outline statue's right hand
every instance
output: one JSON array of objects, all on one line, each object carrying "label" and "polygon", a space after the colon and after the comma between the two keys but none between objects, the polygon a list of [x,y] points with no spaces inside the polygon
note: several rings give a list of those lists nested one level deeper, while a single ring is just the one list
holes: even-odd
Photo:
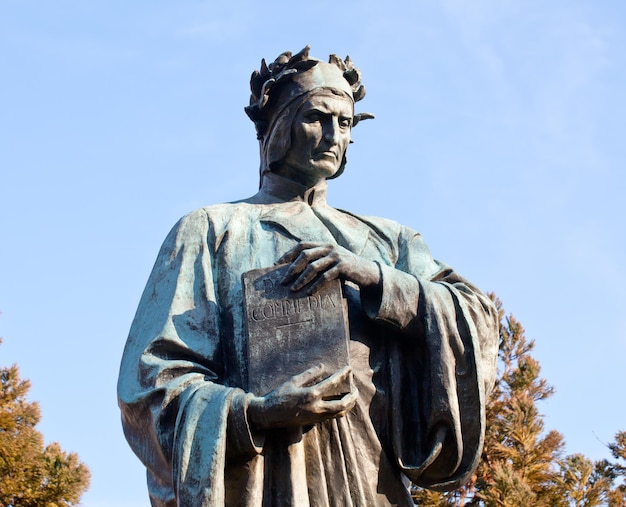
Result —
[{"label": "statue's right hand", "polygon": [[[265,429],[287,427],[300,427],[314,424],[332,418],[342,416],[352,409],[357,400],[357,390],[352,380],[352,369],[348,366],[329,376],[325,366],[321,365],[309,369],[298,375],[294,376],[263,397],[254,396],[249,402],[247,415],[249,422],[258,429]],[[336,399],[339,387],[349,383],[351,391]]]}]

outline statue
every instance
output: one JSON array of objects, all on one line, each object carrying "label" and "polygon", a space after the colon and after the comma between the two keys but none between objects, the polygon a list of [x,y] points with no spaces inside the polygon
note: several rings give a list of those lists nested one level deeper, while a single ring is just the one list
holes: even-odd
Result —
[{"label": "statue", "polygon": [[[441,490],[455,489],[467,481],[478,463],[484,438],[485,400],[494,382],[498,341],[497,314],[490,300],[447,266],[433,259],[419,233],[383,218],[358,216],[326,205],[327,181],[343,173],[352,128],[372,114],[354,114],[354,104],[366,95],[358,68],[332,54],[328,63],[309,57],[308,47],[296,55],[287,52],[252,74],[250,104],[245,110],[255,124],[260,144],[260,191],[246,200],[200,208],[181,219],[165,239],[140,302],[122,358],[118,389],[124,432],[130,445],[146,467],[152,506],[413,506],[408,490],[409,480],[421,486]],[[242,298],[242,273],[279,264],[288,264],[281,283],[298,293],[312,294],[330,280],[340,280],[346,300],[349,329],[349,365],[334,371],[319,363],[289,378],[269,393],[247,392],[246,326]]]}]

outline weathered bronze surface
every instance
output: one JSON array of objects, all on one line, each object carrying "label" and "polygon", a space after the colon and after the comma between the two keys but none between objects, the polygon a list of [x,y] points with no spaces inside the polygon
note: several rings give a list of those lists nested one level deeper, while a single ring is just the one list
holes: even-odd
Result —
[{"label": "weathered bronze surface", "polygon": [[[265,395],[291,377],[323,363],[329,372],[334,373],[349,365],[347,308],[342,294],[341,281],[337,279],[325,283],[311,294],[305,291],[294,292],[286,285],[281,283],[290,265],[248,271],[242,276],[248,352],[248,391]],[[351,390],[348,382],[331,396],[346,394]]]},{"label": "weathered bronze surface", "polygon": [[[153,506],[411,506],[407,478],[422,486],[447,491],[464,483],[478,464],[484,436],[485,400],[494,382],[498,340],[497,313],[489,299],[452,269],[432,257],[419,232],[383,218],[359,216],[332,208],[326,202],[327,181],[343,173],[352,127],[373,115],[354,112],[354,105],[365,96],[360,73],[350,61],[331,55],[328,63],[308,57],[308,47],[296,55],[284,53],[252,74],[250,104],[245,110],[256,126],[261,155],[259,192],[246,200],[201,208],[182,218],[166,238],[147,284],[130,331],[121,365],[118,392],[124,430],[130,445],[147,468],[149,494]],[[349,332],[348,360],[302,362],[302,372],[277,372],[278,386],[254,385],[258,366],[250,363],[247,323],[259,323],[275,344],[281,331],[268,323],[313,300],[294,302],[300,294],[320,294],[333,279],[343,285]],[[245,306],[242,275],[248,271],[286,264],[278,284],[285,286],[277,307]],[[326,330],[319,328],[304,340],[326,340]],[[285,366],[274,358],[264,368],[280,370]],[[259,358],[266,352],[255,344],[250,348]],[[301,360],[314,347],[302,347]]]}]

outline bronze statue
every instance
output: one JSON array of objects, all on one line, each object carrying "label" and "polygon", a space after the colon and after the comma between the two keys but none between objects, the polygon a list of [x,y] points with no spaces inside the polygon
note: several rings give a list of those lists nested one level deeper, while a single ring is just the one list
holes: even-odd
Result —
[{"label": "bronze statue", "polygon": [[[122,360],[118,391],[124,429],[128,442],[147,468],[149,493],[153,506],[413,506],[407,487],[410,480],[421,486],[441,490],[457,488],[467,480],[477,465],[483,443],[485,399],[493,384],[498,341],[497,314],[490,300],[447,266],[433,259],[420,234],[407,227],[382,218],[358,216],[326,205],[327,181],[343,173],[351,129],[370,114],[354,114],[354,104],[365,96],[360,74],[350,61],[332,55],[328,63],[308,57],[308,47],[296,55],[286,52],[251,76],[252,97],[246,111],[255,124],[260,144],[260,191],[246,200],[200,208],[181,219],[165,240],[137,310]],[[313,294],[329,280],[340,279],[347,305],[350,365],[334,371],[319,363],[290,378],[268,393],[248,392],[246,325],[242,299],[242,273],[283,263],[290,265],[282,281],[296,294]]]}]

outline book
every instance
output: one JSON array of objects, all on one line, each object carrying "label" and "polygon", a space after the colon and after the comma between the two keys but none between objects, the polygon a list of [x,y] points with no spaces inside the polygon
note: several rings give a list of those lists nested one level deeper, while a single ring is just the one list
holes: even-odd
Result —
[{"label": "book", "polygon": [[[242,275],[245,323],[247,331],[248,381],[248,391],[260,396],[265,395],[294,375],[299,374],[312,367],[324,364],[327,368],[329,376],[349,364],[349,328],[346,303],[343,293],[341,280],[337,279],[324,284],[310,295],[303,291],[293,292],[289,286],[280,284],[290,265],[283,265],[249,271]],[[334,395],[339,396],[350,391],[350,385],[344,385]]]}]

